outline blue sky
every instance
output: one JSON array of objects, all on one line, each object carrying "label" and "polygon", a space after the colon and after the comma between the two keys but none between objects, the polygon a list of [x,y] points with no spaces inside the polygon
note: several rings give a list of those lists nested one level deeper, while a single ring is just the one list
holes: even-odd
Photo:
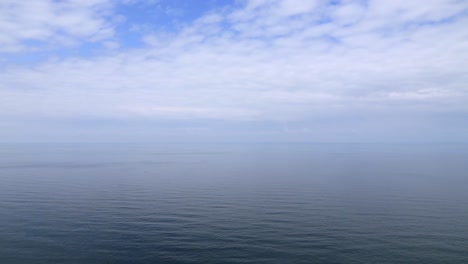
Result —
[{"label": "blue sky", "polygon": [[3,0],[0,4],[0,142],[91,141],[169,141],[173,142],[212,141],[234,142],[243,141],[375,142],[468,141],[468,1],[454,0],[405,1],[401,0],[208,0],[204,1],[132,0],[43,0],[25,1]]}]

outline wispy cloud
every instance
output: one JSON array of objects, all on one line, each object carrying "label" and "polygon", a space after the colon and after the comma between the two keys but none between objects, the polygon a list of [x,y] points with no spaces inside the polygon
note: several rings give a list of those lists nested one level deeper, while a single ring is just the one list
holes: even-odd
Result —
[{"label": "wispy cloud", "polygon": [[[234,6],[221,6],[171,32],[153,31],[140,36],[143,46],[138,48],[128,47],[105,51],[94,56],[54,58],[32,65],[5,66],[0,73],[0,115],[24,117],[103,117],[128,119],[141,116],[158,120],[204,119],[287,122],[291,121],[308,123],[312,127],[316,119],[376,112],[384,114],[398,112],[403,116],[418,113],[468,113],[468,64],[468,2],[447,0],[417,1],[309,1],[283,0],[253,0],[237,2]],[[27,48],[36,48],[27,41],[39,41],[44,43],[117,41],[119,32],[116,28],[115,18],[123,15],[116,12],[111,3],[104,0],[87,1],[35,1],[36,4],[4,0],[0,6],[0,33],[3,52],[18,52]]]},{"label": "wispy cloud", "polygon": [[108,0],[61,1],[48,0],[26,1],[5,0],[0,2],[0,52],[19,52],[28,49],[34,49],[36,45],[40,44],[47,45],[68,45],[84,41],[97,41],[105,39],[113,35],[113,29],[108,20],[111,4]]}]

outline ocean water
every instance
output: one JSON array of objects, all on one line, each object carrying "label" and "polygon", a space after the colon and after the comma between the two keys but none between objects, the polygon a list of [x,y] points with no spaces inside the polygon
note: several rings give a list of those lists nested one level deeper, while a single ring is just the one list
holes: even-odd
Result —
[{"label": "ocean water", "polygon": [[468,145],[446,144],[244,144],[11,144],[1,144],[0,149],[0,264],[31,263],[312,263],[468,263]]}]

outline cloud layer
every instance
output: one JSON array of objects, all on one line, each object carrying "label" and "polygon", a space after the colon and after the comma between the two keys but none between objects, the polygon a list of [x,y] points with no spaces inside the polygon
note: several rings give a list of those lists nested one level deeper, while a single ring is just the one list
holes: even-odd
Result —
[{"label": "cloud layer", "polygon": [[2,33],[0,37],[0,52],[20,52],[29,49],[34,49],[39,48],[32,45],[28,45],[28,42],[38,45],[71,45],[86,39],[86,41],[98,41],[109,37],[113,35],[113,28],[107,19],[109,14],[110,1],[104,0],[64,1],[45,0],[31,1],[25,1],[5,0],[0,2],[0,32]]},{"label": "cloud layer", "polygon": [[[355,131],[357,126],[370,133],[380,130],[381,138],[391,137],[391,133],[381,133],[387,119],[407,130],[415,123],[425,123],[417,129],[430,129],[438,139],[443,139],[444,132],[438,127],[448,120],[465,120],[468,113],[468,1],[324,1],[262,0],[242,1],[229,6],[221,6],[192,21],[187,21],[172,31],[150,30],[138,36],[141,45],[134,48],[119,40],[119,28],[124,23],[132,23],[109,2],[102,0],[83,1],[39,1],[31,2],[3,1],[0,5],[0,40],[1,52],[10,58],[0,70],[0,118],[13,124],[23,120],[106,119],[147,123],[174,121],[193,125],[196,120],[205,128],[216,127],[217,122],[233,122],[247,128],[254,123],[267,123],[276,125],[256,127],[253,131],[290,128],[307,132],[303,139],[335,139],[324,135],[344,130]],[[14,54],[33,56],[39,48],[72,45],[76,47],[97,43],[117,43],[121,48],[108,48],[104,45],[90,56],[54,56],[53,52],[44,60],[33,63],[13,63]],[[467,126],[453,121],[456,138],[463,140]]]}]

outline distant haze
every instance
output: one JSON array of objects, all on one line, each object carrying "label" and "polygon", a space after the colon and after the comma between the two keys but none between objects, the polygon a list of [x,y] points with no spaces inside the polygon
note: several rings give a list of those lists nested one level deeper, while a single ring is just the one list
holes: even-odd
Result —
[{"label": "distant haze", "polygon": [[108,0],[64,1],[42,0],[29,1],[1,0],[0,5],[0,142],[91,141],[185,141],[277,141],[348,142],[468,141],[468,1],[452,0],[407,1],[393,0],[350,1],[294,0],[183,1],[155,0]]}]

